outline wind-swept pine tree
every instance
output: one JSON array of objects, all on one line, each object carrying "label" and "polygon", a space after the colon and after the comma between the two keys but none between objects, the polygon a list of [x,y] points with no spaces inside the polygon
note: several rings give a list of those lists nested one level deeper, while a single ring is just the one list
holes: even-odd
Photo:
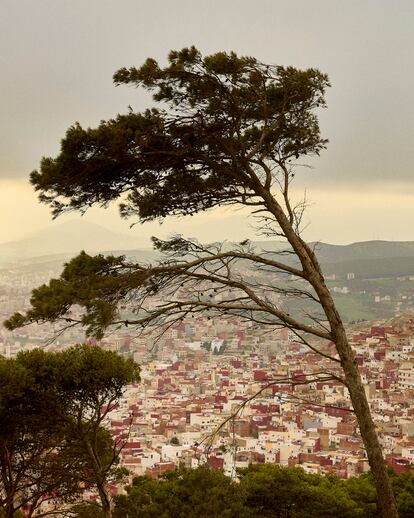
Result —
[{"label": "wind-swept pine tree", "polygon": [[[31,180],[42,201],[49,204],[55,217],[66,211],[84,211],[96,204],[104,206],[117,199],[122,201],[120,208],[122,217],[134,217],[143,222],[174,216],[187,216],[222,206],[248,207],[260,218],[259,232],[286,240],[288,248],[278,255],[256,252],[247,241],[231,250],[216,245],[204,246],[193,240],[176,237],[168,241],[154,240],[154,245],[166,255],[157,265],[136,264],[123,258],[80,255],[68,264],[60,277],[33,291],[32,308],[24,315],[16,314],[5,323],[10,329],[33,322],[65,320],[76,323],[68,312],[75,303],[86,310],[79,322],[92,334],[100,337],[109,324],[125,324],[140,327],[168,324],[191,314],[208,311],[211,316],[234,315],[273,327],[287,326],[306,345],[310,335],[335,344],[336,352],[329,359],[342,367],[343,377],[338,377],[348,388],[378,492],[381,516],[389,518],[397,516],[392,492],[365,392],[343,324],[325,281],[315,251],[300,235],[305,203],[293,203],[290,191],[296,165],[306,156],[319,155],[328,142],[321,137],[316,110],[325,107],[325,91],[329,84],[327,76],[315,69],[304,70],[263,64],[256,59],[223,52],[204,57],[192,47],[170,52],[168,66],[162,67],[152,58],[139,68],[121,69],[114,76],[114,83],[143,88],[152,92],[157,106],[142,113],[128,112],[91,129],[76,124],[68,129],[57,158],[43,158],[39,170],[32,173]],[[318,307],[308,319],[299,313],[292,314],[279,300],[288,296],[309,301]],[[119,304],[126,300],[136,311],[136,318],[126,319],[119,314]],[[266,273],[266,280],[256,280],[240,273],[241,266],[246,271],[259,270]],[[156,307],[146,304],[153,294],[163,301]],[[285,283],[287,277],[298,279],[300,284]]]}]

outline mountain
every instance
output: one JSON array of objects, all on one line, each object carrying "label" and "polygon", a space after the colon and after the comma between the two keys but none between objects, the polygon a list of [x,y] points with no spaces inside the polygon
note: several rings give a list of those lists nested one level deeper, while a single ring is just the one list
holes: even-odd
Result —
[{"label": "mountain", "polygon": [[367,241],[355,243],[348,245],[333,245],[322,243],[314,244],[315,250],[320,261],[325,275],[335,275],[340,278],[346,278],[349,273],[353,273],[356,279],[369,279],[393,277],[401,277],[414,275],[414,242]]},{"label": "mountain", "polygon": [[[347,278],[348,273],[353,273],[356,279],[366,279],[409,276],[414,276],[414,241],[378,241],[357,242],[347,245],[336,245],[320,242],[314,242],[309,244],[315,251],[325,275],[334,275],[338,278]],[[278,253],[289,250],[289,247],[278,241],[258,241],[253,243],[256,250],[268,252],[271,256],[278,257],[292,266],[299,266],[297,256],[288,254],[278,255]]]},{"label": "mountain", "polygon": [[130,235],[113,232],[99,225],[82,220],[74,220],[60,223],[32,234],[23,239],[0,244],[0,258],[1,262],[51,255],[73,255],[82,250],[91,253],[95,252],[144,248],[137,237]]}]

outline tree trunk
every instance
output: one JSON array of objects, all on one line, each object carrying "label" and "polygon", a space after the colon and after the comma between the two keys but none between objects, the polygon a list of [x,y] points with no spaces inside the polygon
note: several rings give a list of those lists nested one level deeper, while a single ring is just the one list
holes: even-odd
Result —
[{"label": "tree trunk", "polygon": [[104,518],[112,518],[111,501],[108,485],[104,474],[94,453],[92,448],[88,442],[88,450],[91,456],[91,461],[93,466],[95,478],[96,487],[98,492]]},{"label": "tree trunk", "polygon": [[382,451],[371,415],[369,405],[361,378],[354,359],[354,355],[346,336],[342,323],[338,328],[334,330],[336,335],[336,345],[341,361],[342,366],[345,376],[346,383],[358,422],[362,439],[366,450],[371,471],[374,477],[377,492],[378,510],[378,515],[384,518],[397,518],[398,516],[391,484],[387,471],[383,456]]},{"label": "tree trunk", "polygon": [[390,480],[387,471],[381,448],[372,418],[369,405],[352,348],[349,343],[342,321],[337,311],[332,297],[326,285],[318,261],[311,250],[310,257],[312,261],[314,271],[310,276],[310,282],[318,294],[322,306],[329,322],[332,336],[340,359],[345,379],[345,383],[349,391],[352,404],[358,423],[372,473],[374,477],[377,494],[378,508],[378,516],[385,518],[398,518],[398,514]]},{"label": "tree trunk", "polygon": [[104,468],[103,469],[99,455],[93,446],[89,438],[85,433],[83,427],[82,414],[78,415],[77,429],[78,435],[85,448],[86,453],[92,469],[94,477],[94,482],[98,492],[104,518],[112,518],[111,501],[107,480],[106,478],[107,474]]},{"label": "tree trunk", "polygon": [[378,502],[378,516],[385,518],[398,518],[398,513],[396,508],[395,501],[382,452],[375,429],[366,395],[356,363],[353,351],[348,341],[343,324],[330,292],[325,283],[321,267],[314,252],[293,227],[293,222],[288,218],[279,204],[269,191],[260,185],[256,187],[259,195],[264,199],[268,209],[275,217],[285,237],[291,245],[303,268],[303,276],[313,288],[318,296],[320,304],[329,322],[332,339],[336,346],[345,378],[345,383],[349,391],[351,400],[358,422],[362,439],[366,450],[371,471],[374,477]]},{"label": "tree trunk", "polygon": [[7,447],[1,447],[1,458],[0,462],[1,466],[1,475],[3,490],[6,496],[5,501],[5,518],[13,518],[14,512],[15,489],[13,479],[13,473],[11,468],[10,457]]},{"label": "tree trunk", "polygon": [[111,506],[111,502],[109,497],[108,488],[105,482],[101,482],[103,483],[97,483],[97,487],[101,503],[104,518],[111,518],[112,516]]}]

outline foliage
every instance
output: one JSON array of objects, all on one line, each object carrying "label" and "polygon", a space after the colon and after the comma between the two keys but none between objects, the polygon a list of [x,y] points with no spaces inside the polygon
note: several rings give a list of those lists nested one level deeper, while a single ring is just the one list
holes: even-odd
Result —
[{"label": "foliage", "polygon": [[161,516],[165,518],[188,518],[241,517],[245,516],[242,503],[238,497],[237,486],[227,477],[219,471],[214,471],[204,468],[200,468],[196,470],[182,470],[168,474],[165,479],[157,481],[147,477],[139,477],[134,479],[132,485],[127,490],[127,495],[116,497],[115,502],[114,518],[157,518]]},{"label": "foliage", "polygon": [[72,507],[71,513],[74,518],[104,518],[101,508],[97,504],[93,503],[83,503]]},{"label": "foliage", "polygon": [[122,296],[122,283],[117,282],[119,276],[116,268],[123,259],[110,256],[105,258],[100,255],[92,257],[83,252],[67,264],[60,279],[52,279],[48,285],[43,285],[33,291],[31,302],[33,309],[29,310],[25,319],[19,312],[12,316],[6,323],[7,328],[12,329],[21,325],[26,321],[42,319],[55,320],[65,314],[71,306],[78,305],[85,308],[85,313],[81,321],[82,325],[89,326],[91,333],[101,337],[99,330],[104,328],[112,322],[116,314],[116,310],[111,301],[111,295],[114,290]]},{"label": "foliage", "polygon": [[89,346],[77,346],[58,353],[49,353],[39,349],[18,354],[17,358],[8,360],[0,358],[0,500],[7,516],[27,503],[35,510],[50,495],[63,506],[74,500],[80,492],[81,485],[96,486],[99,492],[109,480],[122,474],[117,467],[118,449],[109,434],[101,425],[106,413],[121,396],[125,385],[139,379],[139,368],[130,360],[125,360],[113,353]]},{"label": "foliage", "polygon": [[162,68],[151,58],[140,68],[121,69],[113,76],[116,84],[140,86],[154,92],[154,99],[162,107],[139,113],[129,113],[101,123],[97,129],[83,129],[78,123],[68,129],[57,159],[43,158],[40,170],[32,173],[31,180],[44,202],[49,203],[56,215],[65,210],[84,210],[94,203],[105,204],[128,192],[127,200],[121,207],[123,215],[137,214],[142,221],[173,215],[185,215],[243,198],[252,199],[256,196],[254,183],[245,166],[246,156],[259,162],[268,158],[288,160],[306,154],[318,154],[327,142],[320,137],[318,122],[313,110],[324,105],[324,92],[329,83],[325,75],[314,69],[300,71],[292,67],[267,66],[250,57],[240,57],[222,52],[204,57],[193,47],[169,53],[169,66]]},{"label": "foliage", "polygon": [[245,504],[252,512],[252,516],[258,517],[327,518],[355,518],[363,515],[358,503],[351,499],[342,481],[334,477],[328,477],[307,474],[300,468],[287,469],[271,465],[254,465],[240,472],[241,479],[240,486],[245,492]]},{"label": "foliage", "polygon": [[359,504],[363,510],[363,516],[367,518],[373,518],[377,516],[377,496],[373,478],[371,474],[364,474],[359,477],[352,477],[346,481],[345,485],[348,493],[353,500],[359,503]]},{"label": "foliage", "polygon": [[[18,510],[13,514],[13,518],[25,518],[25,517],[22,512]],[[0,510],[0,518],[6,518],[6,516],[3,510],[1,508]]]},{"label": "foliage", "polygon": [[[354,477],[344,481],[336,477],[306,474],[301,468],[287,468],[266,464],[255,464],[239,471],[239,482],[234,482],[220,472],[203,467],[193,470],[180,470],[169,473],[160,480],[155,480],[145,476],[135,478],[126,495],[116,497],[115,503],[114,518],[142,518],[204,517],[287,518],[373,518],[377,516],[376,497],[374,482],[371,474]],[[397,499],[400,518],[408,518],[412,516],[412,501],[414,497],[414,476],[410,474],[396,475],[392,473],[393,486]]]}]

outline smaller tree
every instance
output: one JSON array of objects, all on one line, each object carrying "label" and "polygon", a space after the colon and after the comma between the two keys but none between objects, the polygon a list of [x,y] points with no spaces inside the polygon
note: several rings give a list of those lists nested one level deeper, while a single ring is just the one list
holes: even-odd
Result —
[{"label": "smaller tree", "polygon": [[27,509],[28,515],[42,516],[40,509],[44,501],[51,498],[62,508],[77,499],[83,486],[96,487],[100,500],[103,516],[111,517],[111,501],[108,489],[108,482],[117,478],[124,472],[118,468],[119,449],[122,445],[116,444],[102,424],[107,414],[121,397],[125,384],[139,380],[139,368],[133,361],[124,359],[111,352],[87,346],[77,346],[60,353],[50,353],[40,350],[20,353],[14,360],[0,359],[0,503],[7,518],[12,518],[18,509]]},{"label": "smaller tree", "polygon": [[74,459],[65,456],[62,447],[64,438],[63,431],[55,418],[58,407],[56,395],[49,381],[48,368],[34,376],[34,370],[27,368],[17,360],[0,358],[0,506],[6,518],[13,518],[19,510],[25,508],[27,517],[36,512],[39,517],[39,509],[44,501],[53,495],[62,504],[75,498],[79,493],[79,485],[71,474],[73,470]]},{"label": "smaller tree", "polygon": [[103,422],[123,394],[125,385],[139,380],[139,367],[130,359],[124,359],[115,353],[98,348],[84,345],[70,348],[60,353],[46,353],[39,350],[34,353],[22,353],[19,357],[19,361],[28,367],[34,365],[41,370],[43,364],[49,361],[48,355],[52,354],[54,361],[53,385],[59,402],[55,417],[64,434],[64,448],[71,458],[76,459],[76,465],[72,473],[76,480],[97,489],[104,518],[111,517],[111,499],[108,483],[119,478],[126,472],[118,467],[119,453],[123,443],[113,441],[107,430],[103,428]]}]

